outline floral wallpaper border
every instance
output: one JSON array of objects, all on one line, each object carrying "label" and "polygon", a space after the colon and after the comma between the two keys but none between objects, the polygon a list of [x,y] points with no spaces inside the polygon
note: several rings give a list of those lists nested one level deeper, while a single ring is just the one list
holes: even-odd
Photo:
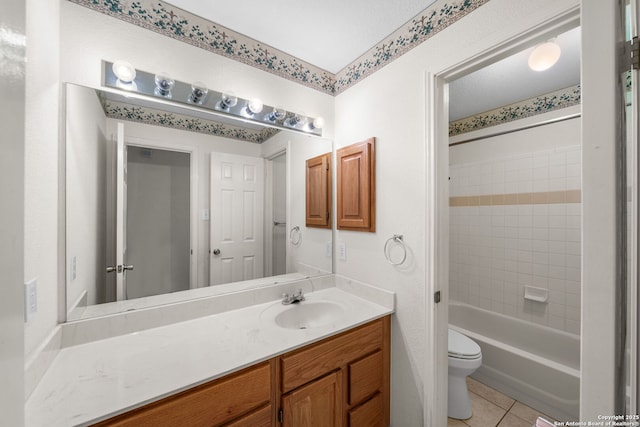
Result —
[{"label": "floral wallpaper border", "polygon": [[580,104],[581,102],[581,89],[580,85],[576,85],[532,98],[485,112],[469,117],[454,121],[449,124],[449,136],[454,136],[502,124],[521,119]]},{"label": "floral wallpaper border", "polygon": [[138,26],[246,64],[331,95],[338,94],[365,78],[489,1],[490,0],[439,0],[426,9],[336,75],[234,31],[181,9],[163,1],[153,0],[68,0],[74,3]]},{"label": "floral wallpaper border", "polygon": [[186,43],[251,66],[326,93],[333,94],[335,83],[335,76],[331,73],[267,45],[165,2],[154,0],[68,0],[79,5]]},{"label": "floral wallpaper border", "polygon": [[451,1],[439,0],[419,14],[403,26],[368,51],[336,75],[335,94],[337,95],[411,50],[489,1],[490,0],[465,0]]},{"label": "floral wallpaper border", "polygon": [[238,127],[217,122],[164,111],[146,107],[142,107],[103,99],[101,100],[103,108],[107,117],[119,120],[124,120],[194,132],[235,139],[253,143],[262,143],[279,132],[278,129],[267,127],[261,130],[256,130]]}]

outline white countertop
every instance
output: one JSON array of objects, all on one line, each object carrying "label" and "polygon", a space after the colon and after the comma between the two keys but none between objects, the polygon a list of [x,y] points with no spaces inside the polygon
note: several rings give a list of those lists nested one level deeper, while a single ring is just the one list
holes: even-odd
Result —
[{"label": "white countertop", "polygon": [[[300,330],[281,328],[266,316],[278,308],[272,307],[280,301],[259,304],[155,328],[62,348],[26,404],[26,427],[63,427],[88,425],[177,392],[211,380],[394,312],[393,303],[380,305],[349,292],[354,289],[349,285],[329,288],[306,294],[307,301],[323,300],[336,302],[344,308],[344,316],[325,326]],[[372,292],[359,293],[367,298]],[[271,307],[262,317],[262,312]],[[389,301],[388,294],[383,300]]]}]

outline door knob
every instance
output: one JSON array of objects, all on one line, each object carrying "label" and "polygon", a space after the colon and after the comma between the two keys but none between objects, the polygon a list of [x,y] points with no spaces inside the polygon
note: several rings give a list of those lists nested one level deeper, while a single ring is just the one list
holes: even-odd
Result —
[{"label": "door knob", "polygon": [[107,266],[106,268],[106,272],[109,273],[114,272],[118,269],[117,268],[116,266]]},{"label": "door knob", "polygon": [[123,270],[134,270],[134,265],[123,265]]},{"label": "door knob", "polygon": [[221,252],[220,249],[214,249],[213,252],[214,255],[220,255]]}]

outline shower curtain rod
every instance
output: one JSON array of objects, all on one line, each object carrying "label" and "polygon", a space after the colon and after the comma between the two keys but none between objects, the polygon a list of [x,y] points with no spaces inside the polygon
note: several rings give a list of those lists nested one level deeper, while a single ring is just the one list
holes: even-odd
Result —
[{"label": "shower curtain rod", "polygon": [[493,133],[464,140],[449,144],[449,147],[451,147],[476,141],[493,137],[512,133],[541,126],[564,121],[576,118],[581,117],[581,113],[576,113],[565,116],[559,118],[551,119],[540,122],[534,124],[523,126],[513,129],[505,131]]}]

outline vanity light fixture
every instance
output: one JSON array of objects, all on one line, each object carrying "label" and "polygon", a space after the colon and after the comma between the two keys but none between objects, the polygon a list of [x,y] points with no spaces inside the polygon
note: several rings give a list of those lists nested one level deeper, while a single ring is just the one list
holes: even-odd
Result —
[{"label": "vanity light fixture", "polygon": [[154,94],[160,96],[167,98],[172,98],[172,94],[171,92],[175,84],[174,79],[164,72],[155,74],[155,85]]},{"label": "vanity light fixture", "polygon": [[[252,122],[276,129],[286,129],[318,136],[322,136],[323,119],[310,117],[303,113],[293,113],[280,106],[267,105],[257,98],[240,98],[229,92],[220,92],[207,87],[204,83],[199,82],[189,83],[175,80],[166,73],[152,73],[138,69],[125,62],[126,66],[122,66],[120,61],[116,64],[104,60],[102,64],[103,85],[108,88],[116,89],[122,92],[128,91],[129,95],[142,98],[146,97],[163,98],[162,102],[177,108],[188,106],[192,110],[197,110],[203,114],[222,115],[248,122]],[[123,75],[120,70],[126,71]],[[130,80],[129,84],[124,80]]]},{"label": "vanity light fixture", "polygon": [[552,40],[535,47],[529,56],[528,64],[531,69],[535,71],[543,71],[548,69],[557,63],[561,55],[561,47]]},{"label": "vanity light fixture", "polygon": [[208,89],[204,83],[196,82],[191,85],[191,93],[188,99],[188,102],[201,105],[204,101],[208,93]]}]

